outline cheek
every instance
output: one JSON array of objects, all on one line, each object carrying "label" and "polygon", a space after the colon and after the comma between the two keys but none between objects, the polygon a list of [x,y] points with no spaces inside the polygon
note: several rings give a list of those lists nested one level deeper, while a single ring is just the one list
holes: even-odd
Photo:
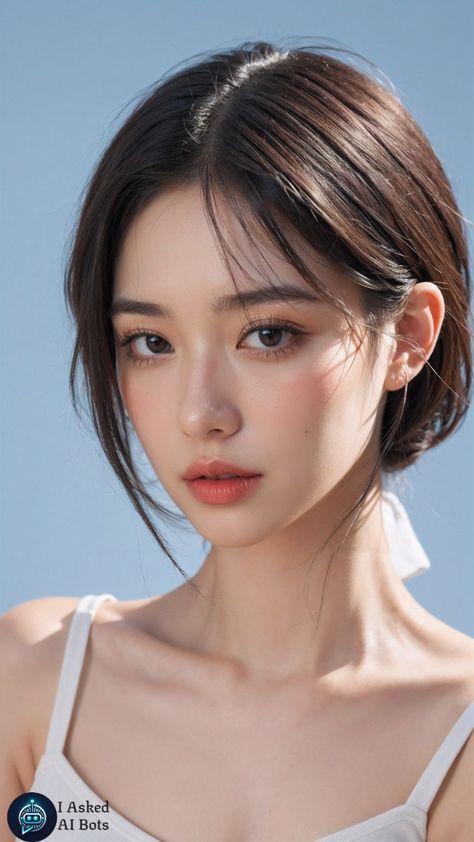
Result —
[{"label": "cheek", "polygon": [[337,431],[339,419],[348,414],[352,414],[357,403],[355,399],[357,392],[357,363],[351,368],[350,363],[340,356],[332,356],[330,361],[324,359],[294,368],[286,379],[273,384],[263,392],[264,404],[278,426],[286,426],[294,432],[296,427],[304,427],[306,436],[312,432],[320,432],[327,426]]},{"label": "cheek", "polygon": [[259,402],[259,415],[264,412],[267,419],[273,419],[265,434],[268,451],[278,452],[287,469],[289,463],[293,466],[292,475],[297,478],[306,475],[309,479],[316,474],[320,481],[324,476],[330,483],[336,472],[346,473],[364,446],[366,431],[364,425],[363,388],[359,360],[347,359],[341,355],[332,357],[331,362],[321,361],[298,370],[294,369],[291,376],[276,388],[268,388]]},{"label": "cheek", "polygon": [[143,444],[148,430],[153,429],[158,435],[160,422],[164,415],[159,389],[153,388],[153,380],[149,373],[135,370],[127,365],[118,370],[118,380],[121,397],[125,408],[138,437]]}]

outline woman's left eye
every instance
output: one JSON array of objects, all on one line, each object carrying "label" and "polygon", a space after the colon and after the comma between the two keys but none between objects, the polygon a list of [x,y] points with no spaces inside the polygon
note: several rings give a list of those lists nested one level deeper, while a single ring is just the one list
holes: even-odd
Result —
[{"label": "woman's left eye", "polygon": [[[277,345],[271,344],[263,348],[253,348],[257,356],[269,357],[271,355],[278,357],[285,355],[294,349],[305,337],[306,333],[290,322],[283,322],[273,319],[253,323],[247,328],[242,338],[241,342],[253,334],[260,334],[264,341],[272,342],[277,341]],[[153,364],[157,357],[170,356],[170,352],[158,349],[164,344],[170,344],[161,335],[139,328],[125,332],[119,339],[119,345],[127,348],[127,356],[136,366]],[[144,347],[141,354],[137,354],[133,349],[133,345],[140,339],[144,339]],[[278,341],[284,333],[291,335],[291,340],[282,345]],[[145,355],[146,350],[152,350],[151,354]]]},{"label": "woman's left eye", "polygon": [[298,342],[304,338],[305,332],[288,322],[281,322],[270,320],[259,324],[255,323],[245,333],[243,339],[245,339],[253,334],[259,334],[271,342],[276,338],[281,337],[282,332],[288,334],[293,338],[282,346],[279,343],[276,347],[272,345],[267,346],[263,349],[256,349],[258,353],[263,353],[267,358],[270,354],[279,355],[283,355],[294,349]]}]

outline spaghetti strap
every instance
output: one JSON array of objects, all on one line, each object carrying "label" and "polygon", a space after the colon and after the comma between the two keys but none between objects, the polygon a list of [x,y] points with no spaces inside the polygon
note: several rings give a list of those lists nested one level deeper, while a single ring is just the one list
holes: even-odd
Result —
[{"label": "spaghetti strap", "polygon": [[474,701],[472,701],[459,717],[439,747],[413,789],[406,803],[427,812],[444,778],[455,759],[469,737],[474,728]]},{"label": "spaghetti strap", "polygon": [[48,734],[46,745],[46,753],[62,753],[73,708],[92,621],[98,607],[105,599],[118,600],[114,595],[107,593],[97,595],[93,594],[87,594],[80,599],[73,614],[66,642]]}]

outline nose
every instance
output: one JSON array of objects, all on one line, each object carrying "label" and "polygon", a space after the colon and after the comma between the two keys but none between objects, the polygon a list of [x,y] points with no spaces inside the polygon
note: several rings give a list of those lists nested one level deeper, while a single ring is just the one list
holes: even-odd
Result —
[{"label": "nose", "polygon": [[178,426],[185,436],[196,438],[201,438],[213,433],[219,433],[226,436],[234,434],[241,426],[241,414],[237,406],[234,381],[229,371],[229,367],[222,358],[216,360],[216,355],[207,354],[206,356],[195,357],[193,361],[183,369],[178,416]]}]

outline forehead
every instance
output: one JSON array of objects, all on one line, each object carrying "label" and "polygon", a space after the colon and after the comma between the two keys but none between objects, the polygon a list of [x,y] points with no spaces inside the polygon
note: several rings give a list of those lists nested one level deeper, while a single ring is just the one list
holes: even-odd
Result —
[{"label": "forehead", "polygon": [[[236,287],[220,252],[212,226],[206,215],[202,193],[198,186],[187,186],[167,191],[154,198],[130,223],[117,257],[114,279],[114,298],[121,296],[139,296],[147,300],[158,297],[171,301],[183,296],[183,302],[205,298],[209,300],[224,293],[257,289],[284,282],[306,292],[311,290],[307,282],[260,226],[252,224],[251,241],[223,198],[215,200],[217,221],[230,250],[229,258]],[[331,291],[357,310],[358,299],[356,286],[343,272],[323,255],[313,251],[306,242],[285,230],[285,235],[290,237],[293,246],[311,269]]]}]

